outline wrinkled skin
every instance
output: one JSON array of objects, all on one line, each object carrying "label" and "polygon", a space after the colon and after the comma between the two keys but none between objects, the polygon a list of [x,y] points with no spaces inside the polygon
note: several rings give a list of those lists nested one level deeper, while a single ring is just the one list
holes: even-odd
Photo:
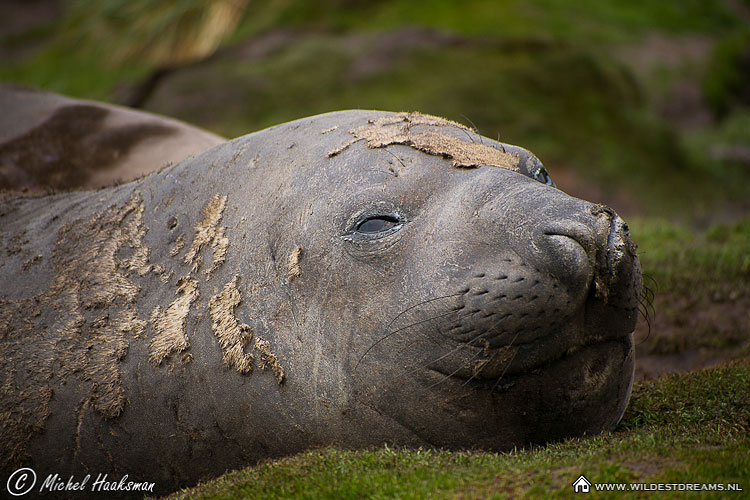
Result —
[{"label": "wrinkled skin", "polygon": [[[611,429],[620,419],[629,397],[634,365],[632,338],[641,284],[638,262],[624,224],[610,209],[571,197],[533,177],[541,164],[527,151],[483,138],[482,142],[517,154],[520,172],[497,166],[457,169],[447,159],[398,144],[372,149],[362,140],[333,156],[327,154],[353,138],[348,131],[386,114],[351,110],[301,120],[236,139],[146,178],[105,191],[76,193],[5,203],[0,220],[4,246],[24,229],[19,249],[0,266],[0,282],[4,301],[30,297],[49,288],[54,272],[53,251],[65,224],[125,204],[136,191],[143,199],[144,244],[150,249],[148,264],[175,271],[166,285],[156,273],[122,272],[139,287],[134,310],[147,324],[141,335],[128,335],[126,353],[114,362],[127,400],[118,415],[106,418],[97,411],[90,378],[79,372],[50,379],[49,414],[30,435],[26,452],[2,470],[28,464],[41,473],[107,472],[155,482],[157,491],[167,491],[259,460],[329,444],[352,447],[383,444],[500,450]],[[224,365],[207,304],[235,275],[242,298],[233,313],[268,343],[286,373],[283,382],[258,366],[246,375]],[[205,203],[216,194],[228,197],[221,222],[229,242],[226,261],[208,276],[169,253],[178,235],[184,232],[188,247]],[[170,354],[158,366],[148,360],[154,326],[148,321],[156,305],[165,310],[174,299],[178,279],[190,275],[200,287],[186,320],[187,350]],[[95,305],[83,309],[82,338],[102,313]],[[54,326],[45,312],[34,318],[34,335],[43,335]],[[449,127],[434,128],[467,141],[479,136]],[[21,356],[8,346],[13,333],[0,337],[6,356]],[[290,256],[300,247],[296,272],[291,272]],[[24,270],[24,262],[37,253],[45,256]],[[200,253],[209,264],[212,250],[205,246]]]}]

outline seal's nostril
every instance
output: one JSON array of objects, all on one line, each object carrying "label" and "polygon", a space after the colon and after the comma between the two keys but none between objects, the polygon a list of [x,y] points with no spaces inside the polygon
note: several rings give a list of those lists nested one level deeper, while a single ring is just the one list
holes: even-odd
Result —
[{"label": "seal's nostril", "polygon": [[548,237],[565,237],[571,239],[583,248],[587,255],[593,258],[596,246],[595,230],[590,227],[579,222],[567,221],[568,222],[559,223],[549,227],[545,228],[543,234]]},{"label": "seal's nostril", "polygon": [[544,268],[562,283],[569,287],[569,291],[576,295],[583,294],[587,291],[593,274],[593,260],[590,255],[592,244],[584,237],[575,238],[567,234],[545,232],[543,237],[538,243],[539,249],[544,252]]}]

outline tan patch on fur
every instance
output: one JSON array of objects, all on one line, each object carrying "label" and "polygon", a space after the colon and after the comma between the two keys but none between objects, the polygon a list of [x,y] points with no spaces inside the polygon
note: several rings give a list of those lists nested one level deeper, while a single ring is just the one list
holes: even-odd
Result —
[{"label": "tan patch on fur", "polygon": [[184,246],[185,244],[184,235],[180,234],[176,240],[174,245],[170,251],[170,256],[172,257],[176,257],[180,252]]},{"label": "tan patch on fur", "polygon": [[479,143],[468,141],[435,131],[413,132],[412,128],[416,126],[451,127],[467,131],[471,130],[458,123],[441,118],[417,113],[400,113],[395,117],[389,116],[370,121],[367,125],[350,130],[354,138],[340,147],[328,153],[329,158],[337,155],[358,141],[365,140],[370,148],[380,148],[395,144],[405,145],[429,154],[451,159],[453,167],[468,168],[487,166],[495,166],[519,172],[519,156]]},{"label": "tan patch on fur", "polygon": [[[49,289],[38,296],[11,301],[0,300],[0,385],[3,395],[0,401],[0,439],[4,444],[4,450],[0,457],[0,467],[18,463],[24,459],[29,440],[44,429],[52,396],[52,380],[64,381],[76,376],[91,392],[80,402],[81,408],[93,407],[106,418],[119,416],[127,402],[122,385],[119,363],[127,353],[130,338],[140,336],[146,323],[139,319],[135,307],[139,287],[131,279],[131,275],[144,275],[151,269],[148,264],[149,250],[142,242],[146,230],[143,224],[143,205],[140,195],[135,192],[124,206],[113,205],[90,219],[76,219],[64,225],[57,233],[57,241],[50,258],[54,274],[49,283]],[[129,257],[123,258],[121,253],[129,253]],[[44,304],[44,312],[38,307]]]},{"label": "tan patch on fur", "polygon": [[158,366],[170,354],[183,351],[189,347],[189,341],[185,332],[185,321],[191,306],[198,296],[198,282],[189,278],[182,278],[178,284],[177,297],[164,312],[158,305],[153,311],[150,319],[154,334],[149,346],[149,362]]},{"label": "tan patch on fur", "polygon": [[285,373],[277,358],[271,349],[270,343],[253,334],[251,327],[239,321],[235,314],[235,309],[241,302],[241,295],[237,285],[239,276],[235,276],[223,289],[220,293],[211,298],[209,302],[209,309],[212,320],[212,328],[222,349],[223,361],[226,366],[235,368],[240,374],[248,374],[252,372],[255,358],[252,354],[244,352],[247,346],[253,340],[253,347],[258,353],[260,360],[260,368],[264,370],[270,368],[279,384],[283,383],[285,379]]},{"label": "tan patch on fur", "polygon": [[223,352],[223,362],[227,366],[236,368],[240,373],[245,374],[252,372],[254,357],[245,352],[245,348],[252,339],[253,335],[250,326],[239,322],[234,313],[234,309],[241,301],[240,293],[237,287],[238,275],[224,287],[223,291],[210,299],[209,308],[212,321],[212,329],[218,340]]},{"label": "tan patch on fur", "polygon": [[207,273],[209,275],[223,263],[225,258],[228,245],[228,240],[225,236],[225,228],[217,226],[222,217],[228,196],[223,196],[216,194],[205,205],[203,211],[203,218],[200,223],[196,226],[196,233],[191,246],[184,259],[184,263],[192,266],[192,271],[198,271],[202,263],[199,253],[202,247],[207,244],[211,245],[213,249],[213,264]]},{"label": "tan patch on fur", "polygon": [[300,247],[296,247],[290,255],[288,259],[287,268],[287,280],[288,282],[297,277],[301,276],[301,270],[299,264],[304,250]]},{"label": "tan patch on fur", "polygon": [[270,367],[278,383],[281,384],[285,381],[285,373],[283,368],[279,363],[277,357],[272,352],[269,342],[260,338],[261,337],[256,336],[254,344],[254,348],[259,353],[262,369],[266,369]]},{"label": "tan patch on fur", "polygon": [[170,269],[168,272],[164,272],[160,274],[160,279],[164,284],[168,284],[174,274],[174,270]]},{"label": "tan patch on fur", "polygon": [[207,277],[208,277],[225,262],[227,252],[229,244],[229,240],[225,235],[226,227],[218,227],[214,238],[212,239],[213,259],[212,267],[206,272]]}]

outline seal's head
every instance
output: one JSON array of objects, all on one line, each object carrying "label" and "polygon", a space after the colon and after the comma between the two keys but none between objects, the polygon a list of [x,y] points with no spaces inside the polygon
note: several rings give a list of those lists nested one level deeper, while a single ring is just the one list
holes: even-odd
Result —
[{"label": "seal's head", "polygon": [[[572,197],[555,188],[539,160],[528,151],[487,139],[456,123],[424,115],[352,112],[316,121],[328,157],[309,172],[304,164],[292,167],[303,171],[286,186],[280,227],[289,227],[294,217],[302,232],[289,238],[288,249],[299,249],[289,289],[298,313],[294,321],[304,324],[325,345],[326,361],[310,360],[310,366],[328,363],[336,386],[352,388],[352,395],[331,398],[343,413],[360,404],[385,418],[413,441],[451,447],[476,446],[499,449],[610,429],[618,422],[628,401],[634,368],[632,335],[637,317],[641,280],[638,261],[625,224],[611,209]],[[378,432],[373,424],[362,433]]]}]

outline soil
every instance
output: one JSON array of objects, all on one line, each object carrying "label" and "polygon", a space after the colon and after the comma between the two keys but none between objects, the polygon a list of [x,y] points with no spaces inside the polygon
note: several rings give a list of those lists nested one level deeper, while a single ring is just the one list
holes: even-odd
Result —
[{"label": "soil", "polygon": [[634,335],[636,346],[636,380],[657,378],[671,373],[691,371],[747,356],[750,352],[750,288],[712,291],[707,288],[681,293],[665,293],[657,296],[653,302],[654,313],[650,320],[650,328],[645,320],[640,320]]}]

